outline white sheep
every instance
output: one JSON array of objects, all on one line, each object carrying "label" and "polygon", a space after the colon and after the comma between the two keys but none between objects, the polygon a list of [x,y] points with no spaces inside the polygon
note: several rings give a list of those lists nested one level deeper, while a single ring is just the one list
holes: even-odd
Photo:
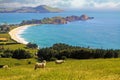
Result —
[{"label": "white sheep", "polygon": [[44,59],[43,62],[40,63],[36,63],[35,65],[35,69],[34,67],[35,71],[37,68],[45,68],[46,64],[46,61]]},{"label": "white sheep", "polygon": [[3,68],[5,69],[9,69],[8,65],[4,65]]},{"label": "white sheep", "polygon": [[61,64],[65,62],[64,60],[56,60],[55,63],[57,64]]}]

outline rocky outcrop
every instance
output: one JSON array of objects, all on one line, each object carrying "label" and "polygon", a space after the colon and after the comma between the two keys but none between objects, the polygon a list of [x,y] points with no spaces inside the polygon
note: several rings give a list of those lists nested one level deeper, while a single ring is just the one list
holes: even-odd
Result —
[{"label": "rocky outcrop", "polygon": [[80,17],[78,16],[68,16],[64,19],[66,19],[66,21],[71,22],[80,20]]},{"label": "rocky outcrop", "polygon": [[88,17],[88,16],[84,14],[80,16],[81,21],[82,20],[85,20],[94,19],[94,17]]}]

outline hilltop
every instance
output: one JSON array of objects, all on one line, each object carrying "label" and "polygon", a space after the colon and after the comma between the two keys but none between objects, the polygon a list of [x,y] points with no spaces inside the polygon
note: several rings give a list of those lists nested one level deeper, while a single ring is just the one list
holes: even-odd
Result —
[{"label": "hilltop", "polygon": [[39,5],[41,6],[33,7],[28,7],[14,8],[0,8],[0,13],[45,13],[56,12],[60,12],[64,11],[58,8],[54,8],[46,5]]}]

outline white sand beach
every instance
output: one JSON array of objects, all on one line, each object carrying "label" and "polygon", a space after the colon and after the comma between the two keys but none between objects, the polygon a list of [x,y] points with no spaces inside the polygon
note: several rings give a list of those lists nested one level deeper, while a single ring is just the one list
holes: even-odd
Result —
[{"label": "white sand beach", "polygon": [[25,41],[25,39],[21,38],[20,34],[22,34],[28,27],[35,26],[33,25],[23,25],[25,26],[21,26],[14,29],[9,32],[9,34],[13,40],[17,41],[18,43],[27,44],[29,42]]}]

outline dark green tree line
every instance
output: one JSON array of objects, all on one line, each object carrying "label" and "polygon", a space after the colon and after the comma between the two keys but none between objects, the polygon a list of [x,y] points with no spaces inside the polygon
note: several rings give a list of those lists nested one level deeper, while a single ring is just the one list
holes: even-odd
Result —
[{"label": "dark green tree line", "polygon": [[58,43],[59,44],[55,44],[51,47],[47,48],[43,48],[39,50],[37,56],[42,59],[51,60],[51,58],[62,59],[62,57],[70,58],[79,59],[89,59],[93,58],[91,59],[96,58],[116,58],[120,57],[120,50],[116,50],[108,49],[109,50],[101,49],[94,49],[79,47],[74,46],[70,46],[66,44]]}]

